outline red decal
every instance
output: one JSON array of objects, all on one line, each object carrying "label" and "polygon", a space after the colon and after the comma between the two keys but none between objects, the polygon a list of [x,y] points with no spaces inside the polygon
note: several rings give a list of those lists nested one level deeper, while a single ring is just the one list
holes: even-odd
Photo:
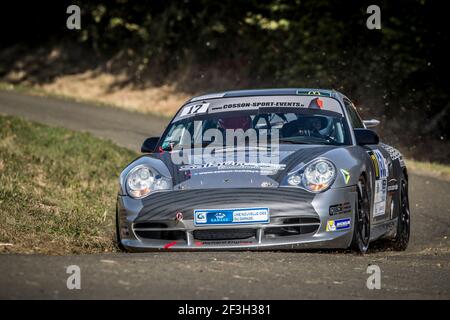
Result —
[{"label": "red decal", "polygon": [[175,241],[173,242],[171,242],[165,245],[164,248],[164,249],[168,249],[173,246],[176,245],[177,242]]},{"label": "red decal", "polygon": [[198,241],[194,243],[196,244],[194,245],[198,246],[202,246],[203,244],[203,242]]},{"label": "red decal", "polygon": [[323,101],[319,98],[318,97],[316,101],[320,109],[321,108],[322,110],[323,106]]}]

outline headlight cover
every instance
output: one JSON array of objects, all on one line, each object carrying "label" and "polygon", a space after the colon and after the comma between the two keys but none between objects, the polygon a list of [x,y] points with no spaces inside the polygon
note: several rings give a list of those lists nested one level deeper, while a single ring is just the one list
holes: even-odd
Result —
[{"label": "headlight cover", "polygon": [[128,195],[133,198],[138,199],[145,197],[154,191],[170,189],[171,185],[171,181],[160,174],[154,169],[149,166],[143,165],[138,165],[129,172],[125,180],[126,188]]},{"label": "headlight cover", "polygon": [[336,169],[333,163],[326,159],[317,159],[308,164],[300,171],[289,176],[287,182],[288,180],[289,185],[302,187],[309,191],[317,193],[322,192],[326,190],[331,186],[334,181],[336,177]]}]

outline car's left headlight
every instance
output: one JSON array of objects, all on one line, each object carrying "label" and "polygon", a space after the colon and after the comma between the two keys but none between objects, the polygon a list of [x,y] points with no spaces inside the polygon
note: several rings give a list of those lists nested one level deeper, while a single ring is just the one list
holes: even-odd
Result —
[{"label": "car's left headlight", "polygon": [[334,181],[336,177],[336,169],[333,163],[326,159],[318,159],[311,162],[298,172],[293,174],[288,177],[288,183],[293,186],[300,186],[312,192],[321,192],[327,190],[331,186]]},{"label": "car's left headlight", "polygon": [[126,189],[129,196],[133,198],[138,199],[142,198],[148,195],[153,191],[170,189],[171,185],[171,182],[168,178],[164,177],[160,174],[154,169],[149,166],[143,165],[139,165],[132,169],[128,174],[125,180],[126,185]]}]

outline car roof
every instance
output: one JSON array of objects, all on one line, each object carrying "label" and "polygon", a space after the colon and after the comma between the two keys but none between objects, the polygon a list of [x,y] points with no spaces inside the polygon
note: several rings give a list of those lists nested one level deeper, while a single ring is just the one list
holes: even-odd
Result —
[{"label": "car roof", "polygon": [[270,88],[266,89],[261,89],[239,90],[226,91],[206,94],[201,95],[191,98],[187,103],[202,100],[231,97],[238,97],[261,96],[288,95],[314,95],[330,97],[342,100],[345,96],[339,92],[333,89],[304,88]]}]

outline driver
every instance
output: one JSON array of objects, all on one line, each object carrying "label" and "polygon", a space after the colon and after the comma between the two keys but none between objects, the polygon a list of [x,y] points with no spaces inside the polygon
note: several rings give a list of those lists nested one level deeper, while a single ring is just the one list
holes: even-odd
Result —
[{"label": "driver", "polygon": [[319,131],[326,127],[326,120],[322,117],[312,117],[309,122],[310,130],[310,135],[314,137],[325,138],[325,136]]},{"label": "driver", "polygon": [[232,129],[234,130],[241,129],[245,131],[251,128],[252,126],[252,122],[251,117],[246,115],[247,116],[239,116],[223,118],[219,119],[218,124],[218,128],[224,131],[228,129]]}]

